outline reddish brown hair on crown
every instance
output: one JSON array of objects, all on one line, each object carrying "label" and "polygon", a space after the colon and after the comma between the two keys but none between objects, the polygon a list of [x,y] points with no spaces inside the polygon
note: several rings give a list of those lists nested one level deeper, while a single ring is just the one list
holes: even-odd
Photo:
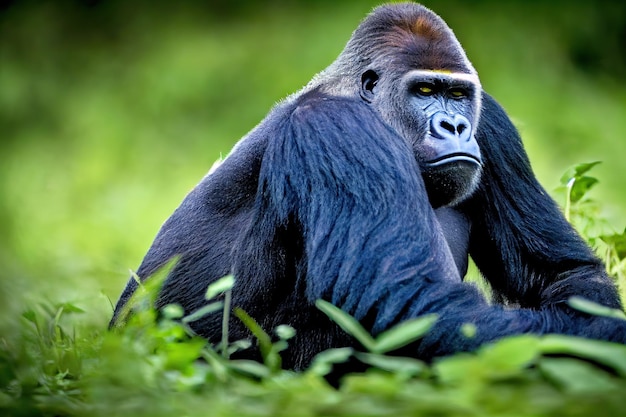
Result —
[{"label": "reddish brown hair on crown", "polygon": [[434,41],[439,40],[444,34],[439,29],[434,27],[429,20],[425,18],[425,16],[418,17],[410,28],[411,32],[417,36],[424,38],[425,40]]},{"label": "reddish brown hair on crown", "polygon": [[475,71],[453,33],[444,21],[432,11],[416,3],[400,3],[377,7],[359,26],[354,33],[346,49],[355,53],[365,62],[385,62],[389,65],[419,69],[474,74]]}]

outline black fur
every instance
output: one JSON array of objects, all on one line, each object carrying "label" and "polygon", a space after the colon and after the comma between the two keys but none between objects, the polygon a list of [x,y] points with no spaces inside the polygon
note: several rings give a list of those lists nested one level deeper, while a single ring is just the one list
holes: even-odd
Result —
[{"label": "black fur", "polygon": [[557,206],[535,178],[517,132],[504,112],[494,100],[484,95],[482,116],[477,136],[477,140],[484,155],[484,171],[479,190],[460,210],[473,220],[469,252],[484,276],[488,279],[498,296],[525,307],[535,308],[567,300],[571,295],[579,295],[614,308],[621,308],[619,298],[612,282],[606,275],[605,268],[566,220]]},{"label": "black fur", "polygon": [[[291,324],[298,333],[284,353],[284,366],[300,370],[308,365],[315,354],[330,347],[352,346],[356,343],[313,306],[317,299],[326,299],[359,319],[374,335],[403,320],[429,313],[438,313],[438,322],[424,339],[404,349],[402,353],[426,359],[476,347],[503,336],[524,333],[563,333],[626,343],[626,321],[591,316],[571,310],[565,302],[575,294],[611,307],[621,308],[616,289],[601,264],[569,224],[534,177],[518,135],[502,108],[485,93],[482,98],[482,113],[476,136],[484,163],[481,182],[471,198],[453,208],[432,209],[412,146],[398,134],[373,106],[358,97],[338,97],[320,88],[312,88],[278,105],[233,151],[223,163],[194,189],[164,225],[137,272],[142,279],[149,276],[170,259],[179,254],[181,259],[164,283],[157,305],[179,303],[188,314],[204,305],[206,286],[225,275],[234,273],[233,306],[243,308],[268,332],[280,324]],[[468,251],[493,287],[498,300],[520,304],[518,309],[489,304],[477,289],[461,280],[467,269]],[[191,323],[195,331],[213,341],[220,340],[222,318],[215,314]],[[119,315],[138,284],[131,280],[118,302],[112,323],[123,320]],[[234,318],[230,325],[230,340],[249,337],[248,331]],[[476,325],[476,336],[468,339],[459,331],[464,322]],[[258,357],[255,348],[241,355]]]}]

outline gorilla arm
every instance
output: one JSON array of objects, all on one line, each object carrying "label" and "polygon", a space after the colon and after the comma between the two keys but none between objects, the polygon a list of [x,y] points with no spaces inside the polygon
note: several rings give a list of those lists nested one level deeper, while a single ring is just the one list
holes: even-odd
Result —
[{"label": "gorilla arm", "polygon": [[470,242],[470,254],[483,274],[490,282],[496,295],[525,307],[536,308],[563,302],[572,296],[577,295],[614,308],[621,308],[617,292],[601,263],[564,217],[556,204],[536,180],[518,134],[502,108],[489,96],[484,93],[482,115],[477,135],[484,161],[484,170],[479,189],[468,202],[458,208],[473,220]]}]

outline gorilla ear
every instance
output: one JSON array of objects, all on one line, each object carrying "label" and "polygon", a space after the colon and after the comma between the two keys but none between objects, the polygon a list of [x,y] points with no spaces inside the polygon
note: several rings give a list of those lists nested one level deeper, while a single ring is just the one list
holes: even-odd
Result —
[{"label": "gorilla ear", "polygon": [[372,102],[374,95],[374,90],[379,79],[378,74],[372,70],[368,70],[362,74],[361,81],[361,89],[360,94],[363,100],[369,103]]}]

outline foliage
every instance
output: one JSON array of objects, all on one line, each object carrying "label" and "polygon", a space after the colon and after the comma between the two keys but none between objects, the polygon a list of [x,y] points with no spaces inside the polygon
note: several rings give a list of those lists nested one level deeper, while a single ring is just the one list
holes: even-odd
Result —
[{"label": "foliage", "polygon": [[[230,312],[230,292],[235,280],[229,275],[206,289],[206,306],[186,316],[177,305],[168,306],[158,314],[153,307],[155,293],[175,260],[140,286],[132,302],[132,313],[126,326],[109,332],[77,320],[85,311],[70,303],[42,304],[21,314],[19,333],[0,338],[0,414],[8,416],[172,416],[380,416],[384,415],[445,416],[471,415],[484,416],[538,416],[620,415],[626,407],[626,346],[559,335],[509,337],[484,346],[474,353],[461,353],[428,363],[412,358],[388,355],[425,335],[436,317],[427,316],[401,323],[374,338],[357,321],[333,305],[320,300],[316,306],[362,344],[364,351],[340,347],[319,353],[307,370],[298,373],[282,369],[280,355],[296,332],[290,326],[280,326],[268,334],[246,312],[236,308],[233,314],[249,328],[263,357],[262,363],[230,357],[240,349],[250,347],[249,340],[228,340],[227,326]],[[595,164],[582,164],[569,171],[562,180],[567,215],[584,231],[596,230],[601,221],[586,211],[597,206],[586,194],[598,182],[587,174]],[[590,242],[601,246],[609,262],[623,279],[622,235],[587,235]],[[195,335],[189,324],[208,314],[222,314],[225,329],[222,340],[209,342]],[[369,368],[365,373],[348,374],[334,388],[325,379],[336,365],[350,360],[361,362]],[[624,318],[624,314],[580,299],[571,299],[572,307],[591,313]]]},{"label": "foliage", "polygon": [[[150,416],[191,415],[250,416],[350,415],[475,415],[488,416],[511,415],[616,415],[626,407],[623,391],[626,387],[626,346],[559,336],[523,336],[508,338],[484,347],[474,354],[459,354],[428,365],[416,360],[368,353],[361,356],[372,368],[367,373],[350,375],[343,379],[338,389],[331,387],[323,378],[333,364],[344,361],[354,352],[348,349],[337,349],[321,353],[308,371],[295,373],[275,368],[271,364],[225,359],[207,341],[192,336],[184,324],[167,316],[156,323],[153,309],[137,311],[130,325],[118,332],[93,333],[93,329],[78,329],[77,334],[68,333],[63,323],[68,314],[80,314],[70,306],[60,306],[24,316],[23,336],[12,341],[4,339],[0,351],[1,381],[0,414],[10,416],[26,415],[89,416],[143,415]],[[414,335],[408,330],[404,337],[408,340]]]},{"label": "foliage", "polygon": [[597,201],[589,197],[589,193],[599,182],[597,178],[589,175],[589,171],[600,163],[596,161],[577,165],[567,170],[560,180],[560,185],[556,191],[562,195],[565,216],[585,238],[603,260],[609,273],[615,280],[621,291],[622,300],[626,302],[626,229],[622,232],[616,232],[602,215],[601,207]]}]

